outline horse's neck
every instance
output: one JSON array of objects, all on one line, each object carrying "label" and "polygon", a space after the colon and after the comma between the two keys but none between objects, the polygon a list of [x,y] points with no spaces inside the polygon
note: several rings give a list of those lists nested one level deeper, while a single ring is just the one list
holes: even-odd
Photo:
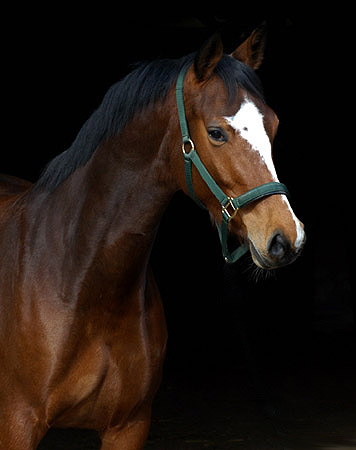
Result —
[{"label": "horse's neck", "polygon": [[[141,143],[136,146],[131,143],[131,148],[124,148],[126,139],[120,139],[119,143],[115,141],[99,149],[90,164],[86,179],[95,180],[93,186],[88,183],[89,189],[84,202],[80,226],[83,228],[81,234],[87,230],[89,219],[92,227],[92,240],[100,246],[111,251],[117,250],[117,256],[121,257],[125,253],[127,268],[132,260],[132,265],[137,267],[140,258],[145,258],[149,252],[161,216],[173,193],[165,173],[168,169],[164,164],[158,151],[160,143],[154,148],[146,143]],[[123,149],[118,162],[117,155],[113,149],[118,147]]]},{"label": "horse's neck", "polygon": [[101,145],[87,164],[75,172],[52,193],[42,194],[41,201],[36,213],[43,220],[37,219],[37,233],[47,237],[46,247],[57,256],[73,285],[99,275],[105,284],[111,279],[117,283],[119,277],[129,279],[137,274],[145,272],[154,238],[161,216],[176,188],[172,183],[167,164],[167,149],[163,143],[167,138],[167,131],[155,132],[154,139],[149,127],[143,128],[137,124],[128,128],[118,137]]}]

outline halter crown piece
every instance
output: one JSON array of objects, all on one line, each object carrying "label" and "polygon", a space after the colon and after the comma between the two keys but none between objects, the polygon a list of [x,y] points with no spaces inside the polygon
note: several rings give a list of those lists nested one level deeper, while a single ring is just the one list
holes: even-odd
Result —
[{"label": "halter crown piece", "polygon": [[[231,252],[229,251],[227,242],[228,238],[228,226],[229,222],[234,216],[238,210],[252,202],[267,196],[278,194],[283,194],[289,196],[289,192],[284,184],[277,182],[270,182],[256,187],[237,197],[232,198],[226,195],[217,184],[208,171],[202,162],[196,150],[193,142],[190,136],[185,114],[184,97],[183,87],[186,74],[189,68],[188,65],[181,69],[176,82],[176,97],[179,120],[182,137],[182,148],[184,159],[186,184],[190,195],[197,204],[204,209],[207,209],[203,203],[199,200],[194,191],[192,175],[192,163],[194,165],[209,188],[221,205],[222,211],[222,222],[217,227],[222,249],[222,253],[224,258],[227,263],[234,263],[249,250],[248,244],[244,243]],[[190,152],[186,151],[186,147],[190,147]]]}]

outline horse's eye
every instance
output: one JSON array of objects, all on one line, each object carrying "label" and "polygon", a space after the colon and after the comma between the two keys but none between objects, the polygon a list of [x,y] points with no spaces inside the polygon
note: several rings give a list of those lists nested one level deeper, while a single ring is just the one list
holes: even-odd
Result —
[{"label": "horse's eye", "polygon": [[226,142],[227,140],[227,139],[224,133],[219,129],[213,128],[215,129],[209,129],[208,132],[209,137],[215,141],[220,142]]}]

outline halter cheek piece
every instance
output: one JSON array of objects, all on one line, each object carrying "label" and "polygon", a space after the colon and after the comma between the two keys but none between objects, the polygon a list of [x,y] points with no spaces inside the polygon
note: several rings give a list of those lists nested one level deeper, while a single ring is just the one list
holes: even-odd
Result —
[{"label": "halter cheek piece", "polygon": [[270,195],[279,194],[289,195],[287,188],[284,184],[277,182],[270,182],[256,187],[237,197],[232,198],[226,195],[217,184],[201,161],[190,136],[185,114],[183,86],[186,74],[190,66],[185,66],[181,70],[178,76],[176,87],[176,96],[178,113],[182,137],[182,148],[184,159],[186,184],[190,195],[199,206],[206,209],[205,205],[199,200],[194,191],[192,176],[192,163],[194,165],[209,188],[221,205],[222,213],[222,220],[221,225],[217,227],[221,244],[223,257],[227,263],[234,263],[250,249],[247,243],[241,244],[238,248],[231,252],[229,251],[227,243],[229,222],[234,216],[239,209],[254,201]]}]

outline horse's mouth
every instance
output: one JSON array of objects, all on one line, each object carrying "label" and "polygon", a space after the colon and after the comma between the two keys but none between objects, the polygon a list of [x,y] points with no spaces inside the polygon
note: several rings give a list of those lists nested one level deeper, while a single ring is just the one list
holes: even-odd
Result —
[{"label": "horse's mouth", "polygon": [[252,258],[254,263],[260,268],[264,270],[272,270],[280,268],[290,264],[294,262],[297,258],[301,252],[301,249],[297,251],[292,251],[287,254],[284,258],[277,261],[275,259],[261,253],[255,246],[253,242],[249,239],[249,245]]},{"label": "horse's mouth", "polygon": [[268,261],[267,258],[263,257],[258,250],[257,250],[252,241],[249,241],[249,245],[251,254],[253,261],[256,265],[258,267],[264,270],[270,270],[274,268]]}]

